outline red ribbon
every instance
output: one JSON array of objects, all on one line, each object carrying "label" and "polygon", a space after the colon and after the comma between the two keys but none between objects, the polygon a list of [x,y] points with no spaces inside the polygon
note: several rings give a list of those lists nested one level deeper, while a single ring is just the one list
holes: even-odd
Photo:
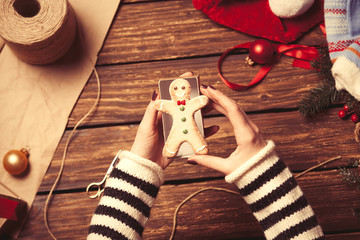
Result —
[{"label": "red ribbon", "polygon": [[271,69],[274,64],[280,59],[282,55],[286,55],[295,58],[293,62],[293,66],[300,67],[307,69],[311,69],[310,61],[319,55],[318,48],[310,46],[302,45],[288,45],[284,44],[272,43],[275,53],[274,57],[272,61],[263,65],[262,67],[248,85],[244,85],[233,83],[227,80],[222,74],[221,69],[222,63],[225,57],[231,52],[236,49],[249,49],[252,42],[242,44],[238,45],[224,52],[221,56],[218,61],[218,70],[221,80],[230,88],[236,90],[242,90],[247,89],[261,81],[267,74]]},{"label": "red ribbon", "polygon": [[177,105],[185,105],[186,103],[186,101],[184,100],[180,101],[179,99],[177,102]]},{"label": "red ribbon", "polygon": [[17,216],[15,211],[19,203],[20,202],[9,199],[0,197],[0,218],[5,218],[11,220],[18,221]]}]

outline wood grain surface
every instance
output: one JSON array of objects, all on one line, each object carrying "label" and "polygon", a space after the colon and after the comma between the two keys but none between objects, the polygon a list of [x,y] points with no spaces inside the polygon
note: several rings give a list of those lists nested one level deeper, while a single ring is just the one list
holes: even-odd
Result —
[{"label": "wood grain surface", "polygon": [[[248,239],[262,236],[262,231],[241,196],[216,190],[210,190],[201,193],[189,200],[180,210],[178,216],[178,225],[176,231],[175,239]],[[304,175],[297,180],[313,208],[317,217],[325,232],[356,232],[360,230],[358,219],[352,215],[351,209],[357,206],[360,193],[344,183],[339,176],[337,170],[327,170],[329,171],[314,172]],[[234,186],[226,183],[222,180],[211,180],[180,184],[165,184],[161,188],[156,201],[151,211],[151,215],[144,232],[144,239],[166,239],[170,236],[175,208],[189,195],[201,189],[215,187],[236,190]],[[63,239],[83,239],[87,232],[87,225],[97,204],[98,200],[88,198],[85,192],[57,194],[53,197],[48,214],[50,225],[56,235]],[[35,235],[41,239],[46,239],[47,235],[43,221],[43,207],[46,196],[41,195],[36,198],[28,223],[22,233],[21,239],[32,239]],[[357,238],[360,235],[356,233]]]},{"label": "wood grain surface", "polygon": [[[238,44],[255,40],[255,38],[220,25],[212,21],[205,15],[194,8],[191,0],[125,0],[120,5],[98,58],[97,67],[101,82],[101,99],[94,113],[80,126],[70,144],[62,177],[53,195],[48,214],[49,224],[57,239],[85,239],[90,220],[99,200],[89,199],[85,190],[88,184],[102,179],[111,161],[119,149],[128,150],[131,146],[143,114],[160,79],[176,77],[189,70],[200,76],[201,82],[215,87],[234,99],[247,113],[249,117],[262,131],[266,139],[273,139],[277,146],[277,152],[295,175],[311,167],[336,156],[342,158],[306,174],[297,180],[313,208],[327,238],[331,240],[360,239],[360,220],[353,215],[352,209],[360,206],[360,192],[345,183],[339,174],[338,167],[350,167],[348,160],[359,160],[360,148],[353,138],[354,123],[337,118],[338,106],[333,106],[311,119],[303,118],[297,110],[298,101],[321,80],[315,71],[292,67],[292,57],[282,57],[262,82],[246,91],[237,92],[226,87],[218,77],[217,64],[220,55],[226,50]],[[263,239],[263,233],[241,196],[214,190],[209,190],[197,195],[182,207],[179,213],[175,239]],[[202,188],[217,187],[236,190],[235,186],[225,183],[223,174],[198,166],[188,165],[184,159],[176,159],[165,171],[165,183],[160,190],[144,233],[144,239],[168,239],[171,233],[174,210],[181,201],[194,192]],[[86,85],[71,114],[67,128],[61,140],[47,173],[44,179],[19,239],[50,239],[43,220],[43,211],[46,198],[59,170],[66,140],[77,121],[89,110],[96,98],[97,89],[96,80],[93,75]],[[207,139],[211,154],[226,158],[235,148],[232,126],[224,116],[214,111],[204,116],[205,126],[219,125],[221,131]],[[244,65],[245,54],[232,54],[225,59],[222,70],[225,76],[232,82],[247,84],[261,67]],[[315,27],[295,43],[309,45],[319,45],[327,42],[319,27]]]}]

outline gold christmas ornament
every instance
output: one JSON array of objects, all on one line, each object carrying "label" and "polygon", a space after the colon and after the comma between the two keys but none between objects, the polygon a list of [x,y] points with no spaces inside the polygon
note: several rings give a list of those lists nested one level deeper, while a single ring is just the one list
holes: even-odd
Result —
[{"label": "gold christmas ornament", "polygon": [[5,155],[3,159],[3,165],[6,171],[13,175],[19,175],[21,174],[27,169],[28,165],[28,158],[29,154],[28,150],[23,148],[24,149],[18,150],[11,150],[5,154]]}]

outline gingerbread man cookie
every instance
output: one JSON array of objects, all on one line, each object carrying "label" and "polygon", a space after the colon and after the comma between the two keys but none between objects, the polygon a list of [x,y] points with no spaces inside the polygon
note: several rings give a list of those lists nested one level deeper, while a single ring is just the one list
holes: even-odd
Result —
[{"label": "gingerbread man cookie", "polygon": [[172,100],[156,100],[155,104],[155,108],[159,111],[166,113],[172,116],[173,124],[166,142],[163,149],[163,156],[168,157],[175,157],[182,143],[187,142],[190,144],[195,154],[208,154],[208,147],[205,140],[197,126],[194,117],[195,112],[207,105],[209,100],[207,96],[200,96],[190,99],[191,87],[189,82],[182,78],[174,80],[170,85],[169,90]]}]

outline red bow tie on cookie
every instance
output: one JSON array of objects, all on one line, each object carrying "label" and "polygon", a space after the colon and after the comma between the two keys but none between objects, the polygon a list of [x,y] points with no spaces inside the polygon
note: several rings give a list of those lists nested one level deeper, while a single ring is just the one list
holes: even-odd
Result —
[{"label": "red bow tie on cookie", "polygon": [[182,101],[178,100],[177,103],[177,105],[185,105],[186,103],[186,101],[184,100],[180,100]]}]

